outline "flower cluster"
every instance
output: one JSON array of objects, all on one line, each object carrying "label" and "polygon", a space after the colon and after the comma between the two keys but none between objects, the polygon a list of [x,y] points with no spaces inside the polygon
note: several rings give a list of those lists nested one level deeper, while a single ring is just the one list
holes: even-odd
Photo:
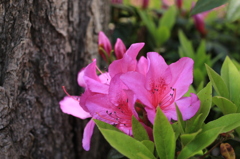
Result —
[{"label": "flower cluster", "polygon": [[[139,52],[143,47],[145,43],[137,43],[131,45],[128,50],[126,50],[122,57],[118,57],[109,65],[108,72],[103,72],[98,68],[95,60],[79,72],[78,77],[78,84],[85,89],[84,93],[80,96],[66,96],[60,103],[60,107],[63,112],[84,119],[88,118],[97,119],[113,125],[128,135],[132,136],[132,126],[131,121],[132,115],[141,122],[151,137],[151,129],[156,113],[156,108],[159,106],[171,123],[172,120],[177,120],[176,105],[178,106],[182,114],[183,119],[186,120],[192,117],[198,111],[200,104],[198,97],[194,94],[189,97],[182,97],[188,91],[193,79],[193,60],[189,58],[185,57],[174,63],[167,65],[162,56],[155,52],[150,52],[147,54],[147,58],[141,57],[138,61],[136,58]],[[95,125],[93,120],[90,120],[84,130],[82,143],[85,150],[89,150],[91,137],[93,133],[93,129]],[[101,31],[99,38],[101,46],[108,53],[110,46],[110,42]],[[122,47],[115,47],[115,53],[123,51]]]}]

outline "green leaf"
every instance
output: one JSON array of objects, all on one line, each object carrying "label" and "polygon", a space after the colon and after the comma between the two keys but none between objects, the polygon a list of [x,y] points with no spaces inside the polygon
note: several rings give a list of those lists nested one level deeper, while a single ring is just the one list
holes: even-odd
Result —
[{"label": "green leaf", "polygon": [[216,127],[218,128],[208,129],[210,130],[200,132],[198,135],[185,146],[180,153],[177,159],[186,159],[191,157],[198,153],[203,149],[210,145],[216,139],[218,135],[221,132],[222,128],[220,127]]},{"label": "green leaf", "polygon": [[214,88],[218,95],[220,95],[226,98],[229,98],[229,92],[227,87],[225,83],[221,77],[221,76],[217,74],[214,70],[207,65],[205,65],[206,67],[207,72],[210,80],[212,83]]},{"label": "green leaf", "polygon": [[122,154],[129,158],[134,159],[138,159],[143,157],[147,159],[155,159],[155,157],[154,156],[144,144],[125,134],[117,131],[105,129],[99,127],[99,129],[103,135],[106,140],[108,141],[111,146],[117,150]]},{"label": "green leaf", "polygon": [[177,105],[175,104],[177,114],[178,122],[177,120],[179,128],[179,129],[181,133],[184,133],[185,129],[184,131],[185,127],[185,122],[183,120],[182,115]]},{"label": "green leaf", "polygon": [[159,26],[164,26],[168,28],[170,30],[172,29],[173,25],[174,25],[176,20],[176,16],[177,10],[175,6],[174,5],[172,6],[165,12],[164,13],[159,22],[160,22]]},{"label": "green leaf", "polygon": [[99,128],[107,129],[117,131],[122,133],[120,130],[113,126],[109,124],[99,120],[95,119],[93,119],[96,124]]},{"label": "green leaf", "polygon": [[204,77],[203,69],[201,68],[195,68],[194,71],[194,83],[195,83],[199,84],[205,80],[205,75]]},{"label": "green leaf", "polygon": [[214,128],[221,127],[221,129],[220,133],[225,133],[230,131],[240,126],[240,113],[234,113],[232,114],[228,114],[221,117],[213,121],[209,122],[205,125],[203,127],[203,131],[206,131]]},{"label": "green leaf", "polygon": [[224,4],[228,2],[228,0],[198,0],[194,8],[192,9],[191,14],[192,15],[203,12],[209,10],[213,9]]},{"label": "green leaf", "polygon": [[175,139],[177,140],[180,134],[179,125],[178,127],[178,122],[176,122],[172,124],[172,127],[175,134]]},{"label": "green leaf", "polygon": [[146,130],[140,122],[133,116],[132,117],[132,129],[134,138],[140,141],[145,140],[149,140],[149,137]]},{"label": "green leaf", "polygon": [[224,115],[234,113],[236,113],[237,109],[236,105],[226,98],[220,96],[217,96],[213,97],[213,103],[218,106],[223,113]]},{"label": "green leaf", "polygon": [[210,111],[212,102],[212,87],[211,83],[208,83],[206,87],[204,88],[197,94],[199,99],[200,99],[201,103],[200,107],[198,111],[194,117],[192,117],[192,120],[195,120],[198,116],[199,114],[203,114],[199,117],[198,122],[198,124],[197,124],[199,128],[204,124],[204,122]]},{"label": "green leaf", "polygon": [[189,134],[183,134],[180,136],[182,145],[183,145],[183,148],[185,146],[197,136],[202,130],[203,129],[199,129],[197,132]]},{"label": "green leaf", "polygon": [[227,20],[231,22],[236,20],[240,19],[240,1],[238,0],[228,0],[230,1],[228,6],[227,13]]},{"label": "green leaf", "polygon": [[238,70],[231,60],[230,61],[229,57],[226,57],[226,58],[222,66],[221,70],[221,74],[222,78],[226,84],[230,93],[230,99],[238,108],[239,111],[240,109],[240,84],[239,80],[240,78],[240,74]]},{"label": "green leaf", "polygon": [[167,118],[161,110],[160,108],[157,108],[157,111],[156,116],[154,121],[153,130],[153,134],[157,152],[160,158],[167,159],[174,159],[175,153],[175,135],[172,127],[170,123]]},{"label": "green leaf", "polygon": [[[203,124],[200,122],[199,122],[201,118],[202,114],[197,114],[199,115],[196,115],[192,118],[186,121],[186,124],[185,133],[191,133],[195,132],[199,130]],[[202,124],[199,124],[200,123]]]},{"label": "green leaf", "polygon": [[142,20],[144,24],[144,26],[145,24],[147,28],[150,33],[150,34],[154,36],[156,31],[156,26],[151,18],[147,12],[143,10],[139,9],[137,9],[138,13]]},{"label": "green leaf", "polygon": [[194,51],[192,46],[191,41],[189,41],[181,30],[180,30],[178,34],[180,40],[181,46],[180,48],[182,49],[181,51],[183,56],[181,57],[189,57],[194,59]]},{"label": "green leaf", "polygon": [[140,142],[142,143],[148,148],[150,152],[154,153],[154,142],[153,142],[149,140],[144,140]]},{"label": "green leaf", "polygon": [[168,27],[164,26],[160,26],[160,28],[159,26],[153,34],[153,38],[154,37],[156,41],[155,40],[157,47],[159,47],[165,42],[169,39],[170,35],[170,31]]}]

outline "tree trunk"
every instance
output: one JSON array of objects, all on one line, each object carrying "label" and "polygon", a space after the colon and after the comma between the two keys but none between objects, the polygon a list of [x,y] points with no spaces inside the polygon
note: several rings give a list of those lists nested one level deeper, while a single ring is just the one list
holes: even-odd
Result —
[{"label": "tree trunk", "polygon": [[80,88],[77,84],[76,79],[79,70],[97,56],[98,47],[97,42],[98,32],[107,28],[109,12],[108,0],[0,0],[0,107],[0,159],[21,159],[25,158],[44,159],[67,159],[81,158],[85,159],[106,158],[106,144],[102,144],[103,139],[99,132],[95,132],[90,151],[86,153],[82,148],[81,142],[83,130],[87,121],[83,121],[65,114],[61,112],[58,102],[65,96],[61,86],[65,86],[69,93],[75,95],[80,94]]}]

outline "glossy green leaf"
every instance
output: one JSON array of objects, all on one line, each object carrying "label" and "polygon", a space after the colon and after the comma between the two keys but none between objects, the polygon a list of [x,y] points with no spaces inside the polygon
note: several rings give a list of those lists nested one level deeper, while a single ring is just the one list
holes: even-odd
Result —
[{"label": "glossy green leaf", "polygon": [[120,153],[129,158],[134,159],[138,159],[143,157],[147,159],[155,159],[155,157],[154,156],[144,144],[125,134],[117,131],[100,128],[99,129],[104,137],[109,143],[112,147],[119,151]]},{"label": "glossy green leaf", "polygon": [[218,128],[208,129],[210,130],[200,132],[198,135],[185,146],[180,153],[177,159],[186,159],[191,157],[197,154],[203,149],[210,145],[216,139],[218,135],[221,132],[222,128],[220,127],[216,127]]},{"label": "glossy green leaf", "polygon": [[146,130],[140,122],[133,116],[132,117],[132,127],[133,135],[135,139],[140,141],[145,140],[149,140],[149,137]]},{"label": "glossy green leaf", "polygon": [[121,132],[119,129],[114,126],[99,120],[95,119],[93,119],[97,126],[100,128],[111,130],[112,130],[116,131]]},{"label": "glossy green leaf", "polygon": [[168,28],[170,30],[172,29],[173,25],[174,25],[176,20],[176,16],[177,10],[175,6],[174,5],[170,7],[169,7],[167,11],[165,12],[164,13],[159,22],[160,22],[159,26],[164,26]]},{"label": "glossy green leaf", "polygon": [[99,129],[105,138],[113,148],[114,148],[122,154],[132,159],[137,159],[143,157],[147,159],[155,159],[154,155],[153,155],[145,145],[139,141],[127,135],[120,131],[116,128],[109,124],[103,122],[99,120],[94,120]]},{"label": "glossy green leaf", "polygon": [[202,123],[200,124],[202,114],[197,114],[199,115],[196,115],[192,118],[186,121],[186,124],[185,133],[192,133],[197,131],[202,128],[200,127],[204,124]]},{"label": "glossy green leaf", "polygon": [[192,117],[192,120],[195,120],[198,116],[199,114],[203,114],[199,117],[198,122],[198,127],[201,127],[202,124],[204,124],[204,122],[210,111],[212,102],[212,87],[211,83],[208,83],[206,87],[204,88],[197,94],[199,99],[200,99],[201,103],[200,107],[198,111],[194,117]]},{"label": "glossy green leaf", "polygon": [[221,117],[213,121],[209,122],[205,125],[203,127],[203,131],[205,131],[215,128],[220,127],[222,128],[220,132],[221,133],[225,133],[230,131],[240,126],[240,113],[235,113],[231,114],[228,114]]},{"label": "glossy green leaf", "polygon": [[157,108],[157,111],[156,116],[154,121],[153,130],[153,134],[157,152],[159,157],[165,159],[174,159],[175,153],[175,135],[172,127],[166,116],[164,114],[160,109],[161,108]]},{"label": "glossy green leaf", "polygon": [[142,143],[148,148],[150,152],[154,153],[154,142],[153,142],[149,140],[144,140],[140,142]]},{"label": "glossy green leaf", "polygon": [[192,9],[191,14],[192,15],[203,12],[209,10],[213,9],[224,4],[228,2],[228,0],[198,0],[194,8]]},{"label": "glossy green leaf", "polygon": [[217,96],[213,97],[213,103],[218,106],[223,113],[224,115],[234,113],[236,113],[237,109],[236,105],[226,98],[220,96]]},{"label": "glossy green leaf", "polygon": [[202,130],[200,128],[198,131],[190,134],[183,134],[180,136],[181,142],[184,148],[184,146],[185,146],[195,138]]},{"label": "glossy green leaf", "polygon": [[229,0],[229,3],[227,11],[227,20],[232,22],[233,21],[240,19],[240,1],[238,0]]},{"label": "glossy green leaf", "polygon": [[194,68],[194,82],[198,84],[199,84],[203,81],[205,80],[205,76],[203,72],[203,70],[200,66],[200,68]]},{"label": "glossy green leaf", "polygon": [[176,122],[172,124],[173,131],[175,132],[175,139],[177,140],[181,133],[180,134],[181,131],[179,129],[178,122]]},{"label": "glossy green leaf", "polygon": [[194,51],[192,46],[191,41],[189,41],[181,30],[180,30],[178,34],[181,45],[181,49],[182,49],[181,51],[183,56],[180,57],[189,57],[194,59]]},{"label": "glossy green leaf", "polygon": [[229,98],[229,91],[226,85],[221,76],[217,74],[214,70],[207,65],[205,65],[206,67],[207,72],[210,80],[211,81],[214,88],[218,95],[220,95],[226,98]]},{"label": "glossy green leaf", "polygon": [[221,71],[221,75],[223,80],[226,84],[230,93],[229,96],[230,96],[230,100],[237,106],[240,111],[240,104],[240,84],[239,80],[240,78],[240,74],[238,70],[231,60],[230,61],[229,57],[226,57],[226,58],[222,66]]},{"label": "glossy green leaf", "polygon": [[183,120],[181,112],[178,107],[179,106],[175,105],[177,114],[178,122],[177,120],[179,128],[179,129],[181,133],[184,133],[185,129],[185,122]]}]

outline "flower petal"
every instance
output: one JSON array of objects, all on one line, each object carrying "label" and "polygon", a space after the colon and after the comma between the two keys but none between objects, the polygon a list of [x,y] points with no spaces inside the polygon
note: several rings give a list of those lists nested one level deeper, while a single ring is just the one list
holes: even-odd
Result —
[{"label": "flower petal", "polygon": [[84,130],[82,142],[82,147],[83,145],[84,150],[89,151],[90,149],[91,138],[92,136],[95,124],[93,120],[90,120],[85,127]]},{"label": "flower petal", "polygon": [[134,92],[136,96],[141,102],[147,106],[152,107],[150,94],[149,93],[144,86],[144,85],[146,81],[144,75],[141,74],[137,72],[128,72],[124,74],[119,78],[124,82],[122,83],[126,84],[129,89]]},{"label": "flower petal", "polygon": [[123,73],[130,71],[135,71],[137,62],[136,59],[132,59],[130,56],[125,54],[123,58],[119,60],[116,60],[111,63],[109,67],[109,73],[111,77],[114,77],[116,74]]},{"label": "flower petal", "polygon": [[[187,120],[194,116],[198,110],[200,106],[200,101],[196,95],[192,93],[190,97],[183,97],[176,101],[176,103],[182,115],[183,120]],[[175,104],[172,104],[172,105],[168,107],[163,110],[164,113],[170,121],[172,118],[173,120],[177,120],[177,115],[175,107]]]},{"label": "flower petal", "polygon": [[151,91],[153,83],[154,84],[158,84],[161,79],[163,79],[165,84],[169,84],[171,79],[171,73],[172,72],[168,71],[168,66],[163,58],[158,53],[154,52],[149,52],[147,55],[149,67],[146,77],[146,88]]},{"label": "flower petal", "polygon": [[82,107],[81,107],[77,98],[80,98],[76,96],[70,96],[72,97],[67,96],[65,97],[64,98],[64,99],[59,102],[61,110],[65,113],[68,114],[72,115],[79,118],[84,119],[91,117],[91,115],[89,113],[82,109]]},{"label": "flower petal", "polygon": [[80,87],[81,86],[83,87],[86,88],[86,84],[83,77],[84,77],[85,68],[83,68],[78,74],[77,80]]},{"label": "flower petal", "polygon": [[116,106],[118,106],[120,101],[125,101],[127,100],[127,96],[123,89],[125,88],[127,89],[126,87],[120,79],[120,75],[122,74],[119,74],[115,75],[112,79],[109,87],[109,91],[108,95],[110,102],[114,104]]},{"label": "flower petal", "polygon": [[139,52],[143,47],[145,44],[146,43],[134,43],[136,44],[132,44],[126,52],[125,54],[126,54],[132,58],[132,59],[136,59],[137,56]]},{"label": "flower petal", "polygon": [[183,120],[185,120],[189,119],[195,115],[199,109],[200,107],[200,101],[197,96],[197,95],[192,93],[190,95],[192,96],[188,97],[184,97],[180,99],[177,101],[176,102],[182,114]]},{"label": "flower petal", "polygon": [[93,79],[86,77],[85,76],[85,81],[87,85],[89,90],[92,92],[106,94],[108,93],[109,86],[106,84],[102,83],[99,81],[97,81]]},{"label": "flower petal", "polygon": [[176,89],[176,100],[180,98],[188,91],[189,87],[191,84],[193,80],[193,63],[194,63],[192,59],[187,57],[184,57],[177,61],[178,62],[173,63],[169,66],[172,73],[172,81],[170,85],[174,88]]},{"label": "flower petal", "polygon": [[108,72],[104,73],[103,73],[99,75],[99,80],[100,78],[101,83],[109,85],[111,80],[111,78]]},{"label": "flower petal", "polygon": [[140,74],[146,75],[148,68],[148,61],[143,55],[139,60],[138,62],[136,71],[142,73]]}]

